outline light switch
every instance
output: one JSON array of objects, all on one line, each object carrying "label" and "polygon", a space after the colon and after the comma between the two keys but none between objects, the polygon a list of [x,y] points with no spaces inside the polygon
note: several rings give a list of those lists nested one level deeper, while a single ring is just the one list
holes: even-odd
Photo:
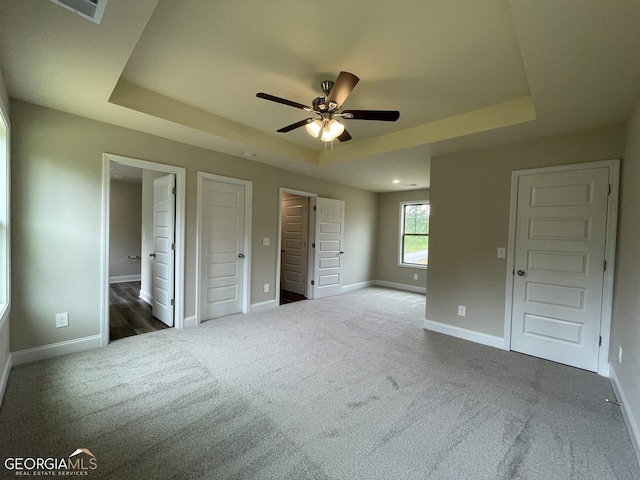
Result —
[{"label": "light switch", "polygon": [[263,238],[262,241],[262,245],[265,246],[270,246],[270,238]]},{"label": "light switch", "polygon": [[498,247],[497,252],[497,258],[506,258],[506,248],[502,247]]}]

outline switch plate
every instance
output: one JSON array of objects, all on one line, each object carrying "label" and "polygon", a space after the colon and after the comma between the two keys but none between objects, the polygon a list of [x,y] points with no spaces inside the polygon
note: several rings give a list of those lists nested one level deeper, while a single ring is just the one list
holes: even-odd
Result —
[{"label": "switch plate", "polygon": [[265,246],[270,246],[270,238],[266,238],[266,237],[262,239],[262,245]]},{"label": "switch plate", "polygon": [[415,280],[419,280],[417,279],[419,278],[417,273],[416,272],[413,276],[414,281]]},{"label": "switch plate", "polygon": [[497,258],[506,258],[506,248],[504,247],[498,247],[497,252]]},{"label": "switch plate", "polygon": [[466,316],[466,306],[460,305],[458,307],[458,315],[463,317]]},{"label": "switch plate", "polygon": [[68,314],[67,312],[63,313],[59,313],[55,315],[56,323],[56,328],[66,327],[69,325],[69,321]]},{"label": "switch plate", "polygon": [[270,284],[266,283],[265,285],[264,283],[263,289],[264,293],[269,293],[270,289]]}]

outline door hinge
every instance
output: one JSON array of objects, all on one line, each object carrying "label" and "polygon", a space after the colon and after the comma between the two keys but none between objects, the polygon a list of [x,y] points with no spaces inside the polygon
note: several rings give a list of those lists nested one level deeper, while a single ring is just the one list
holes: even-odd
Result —
[{"label": "door hinge", "polygon": [[317,209],[318,208],[314,205],[313,207],[313,211],[316,211]]},{"label": "door hinge", "polygon": [[604,271],[606,271],[607,267],[607,262],[605,259],[604,264]]},{"label": "door hinge", "polygon": [[170,304],[172,305],[170,306],[175,306],[175,299],[171,299]]},{"label": "door hinge", "polygon": [[609,184],[608,187],[608,195],[612,194],[611,193],[611,184]]},{"label": "door hinge", "polygon": [[171,192],[171,193],[175,195],[176,193],[176,187],[172,187]]},{"label": "door hinge", "polygon": [[311,285],[315,285],[315,284],[314,280],[311,280]]},{"label": "door hinge", "polygon": [[176,244],[174,243],[173,243],[171,245],[171,250],[174,250],[174,252],[176,248]]},{"label": "door hinge", "polygon": [[316,248],[316,246],[315,242],[313,243],[312,244],[312,248]]},{"label": "door hinge", "polygon": [[602,338],[600,335],[599,340],[599,346],[602,346]]}]

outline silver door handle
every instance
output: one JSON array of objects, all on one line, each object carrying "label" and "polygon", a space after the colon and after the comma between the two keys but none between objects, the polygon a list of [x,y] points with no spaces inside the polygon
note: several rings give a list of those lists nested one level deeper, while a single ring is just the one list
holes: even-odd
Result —
[{"label": "silver door handle", "polygon": [[525,271],[521,270],[518,270],[517,273],[518,276],[523,276],[525,275]]},{"label": "silver door handle", "polygon": [[150,253],[149,255],[150,257],[154,257],[157,255],[154,253]]},{"label": "silver door handle", "polygon": [[241,258],[245,258],[245,255],[241,253],[237,255],[239,256],[237,257]]}]

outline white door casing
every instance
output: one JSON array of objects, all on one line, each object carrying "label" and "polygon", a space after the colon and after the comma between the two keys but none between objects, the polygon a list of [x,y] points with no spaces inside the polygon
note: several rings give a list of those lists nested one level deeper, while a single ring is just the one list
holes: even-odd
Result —
[{"label": "white door casing", "polygon": [[345,215],[345,201],[316,197],[315,202],[315,238],[314,261],[314,276],[313,299],[342,294],[342,289],[344,269],[344,237]]},{"label": "white door casing", "polygon": [[245,311],[245,264],[249,252],[245,250],[245,185],[238,184],[201,177],[199,227],[199,317],[202,321]]},{"label": "white door casing", "polygon": [[154,202],[153,212],[154,218],[153,227],[154,237],[153,288],[153,295],[152,312],[154,316],[170,327],[174,325],[174,308],[175,246],[175,174],[168,174],[154,180]]},{"label": "white door casing", "polygon": [[281,288],[302,295],[306,295],[308,258],[308,244],[309,230],[308,226],[309,210],[309,197],[300,197],[282,200],[282,226],[281,241],[282,245],[281,266]]},{"label": "white door casing", "polygon": [[592,371],[598,371],[605,263],[607,242],[607,223],[610,174],[610,167],[604,167],[523,175],[518,178],[513,269],[513,293],[511,323],[511,349],[524,353]]}]

